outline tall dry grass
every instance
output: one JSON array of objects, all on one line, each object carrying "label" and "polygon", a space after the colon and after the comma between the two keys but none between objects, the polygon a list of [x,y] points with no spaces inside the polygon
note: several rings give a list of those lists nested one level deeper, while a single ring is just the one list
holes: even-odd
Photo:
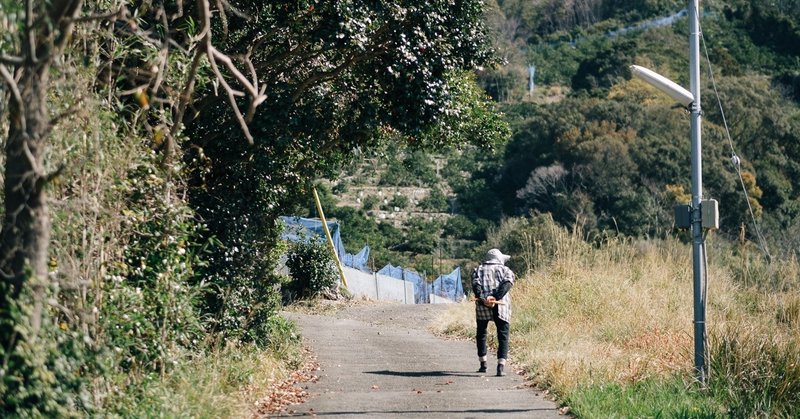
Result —
[{"label": "tall dry grass", "polygon": [[[523,223],[516,220],[516,229],[527,229],[538,237],[528,241],[538,247],[525,250],[526,264],[536,261],[530,272],[520,275],[512,291],[511,354],[514,362],[528,371],[536,381],[566,398],[578,391],[596,386],[618,385],[627,386],[643,382],[680,379],[691,384],[693,375],[693,300],[691,246],[676,240],[641,240],[607,239],[598,245],[586,243],[579,229],[570,231],[542,221]],[[711,258],[708,273],[707,319],[711,370],[709,385],[722,411],[735,412],[738,404],[740,416],[783,414],[776,406],[790,404],[800,396],[796,382],[800,383],[800,296],[790,277],[771,281],[782,285],[779,290],[742,283],[728,264],[738,259],[734,253]],[[452,310],[441,323],[440,332],[474,336],[472,305],[463,305]],[[716,247],[712,237],[709,241],[710,254]],[[779,269],[791,273],[794,268],[785,265]],[[741,395],[757,391],[762,395],[758,397]],[[515,236],[525,237],[527,232],[516,230]],[[494,237],[494,244],[503,243],[503,238]]]}]

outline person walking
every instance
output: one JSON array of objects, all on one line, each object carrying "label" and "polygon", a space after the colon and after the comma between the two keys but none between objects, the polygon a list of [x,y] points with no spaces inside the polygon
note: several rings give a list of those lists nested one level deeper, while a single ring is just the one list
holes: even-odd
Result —
[{"label": "person walking", "polygon": [[511,256],[503,254],[500,250],[493,248],[488,251],[482,263],[472,272],[472,289],[476,300],[476,314],[477,330],[476,337],[477,349],[480,365],[478,372],[487,372],[487,330],[489,321],[493,321],[497,330],[498,347],[497,356],[498,360],[497,369],[497,376],[505,375],[504,369],[508,354],[508,346],[511,309],[511,300],[509,291],[513,285],[515,276],[512,270],[504,265]]}]

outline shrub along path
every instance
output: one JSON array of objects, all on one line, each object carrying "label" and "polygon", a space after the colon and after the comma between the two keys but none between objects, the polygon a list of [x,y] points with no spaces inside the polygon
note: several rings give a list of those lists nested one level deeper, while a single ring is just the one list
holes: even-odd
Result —
[{"label": "shrub along path", "polygon": [[313,315],[289,312],[284,315],[297,323],[306,343],[316,355],[319,363],[318,380],[307,384],[308,399],[305,403],[288,407],[281,415],[288,416],[316,415],[328,417],[441,417],[560,418],[556,404],[542,397],[541,392],[527,386],[521,376],[515,374],[513,364],[507,367],[509,374],[504,377],[495,377],[495,363],[490,352],[489,373],[475,373],[478,365],[473,342],[439,339],[427,331],[427,327],[446,306],[438,305],[360,304],[326,315]]}]

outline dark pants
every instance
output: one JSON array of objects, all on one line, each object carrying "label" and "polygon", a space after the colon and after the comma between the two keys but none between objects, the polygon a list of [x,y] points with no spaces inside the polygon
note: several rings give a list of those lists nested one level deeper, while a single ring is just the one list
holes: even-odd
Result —
[{"label": "dark pants", "polygon": [[[509,329],[510,324],[498,317],[498,311],[496,306],[493,311],[493,320],[497,329],[498,339],[498,346],[497,359],[507,359],[508,351]],[[487,355],[487,329],[489,320],[477,320],[477,329],[476,336],[478,356],[482,357]]]}]

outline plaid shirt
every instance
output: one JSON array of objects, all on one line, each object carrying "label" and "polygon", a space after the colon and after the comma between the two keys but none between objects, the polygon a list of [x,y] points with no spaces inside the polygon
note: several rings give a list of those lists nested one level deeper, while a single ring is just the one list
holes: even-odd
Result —
[{"label": "plaid shirt", "polygon": [[[476,298],[480,299],[484,299],[491,295],[498,286],[503,282],[507,281],[513,284],[515,277],[511,269],[498,262],[484,262],[474,270],[472,274],[472,283],[473,289],[478,291]],[[506,322],[510,322],[511,312],[511,304],[510,291],[499,301],[505,304],[498,304],[495,306],[498,310],[498,317]],[[476,316],[477,320],[493,320],[492,308],[484,306],[480,300],[476,300]]]}]

